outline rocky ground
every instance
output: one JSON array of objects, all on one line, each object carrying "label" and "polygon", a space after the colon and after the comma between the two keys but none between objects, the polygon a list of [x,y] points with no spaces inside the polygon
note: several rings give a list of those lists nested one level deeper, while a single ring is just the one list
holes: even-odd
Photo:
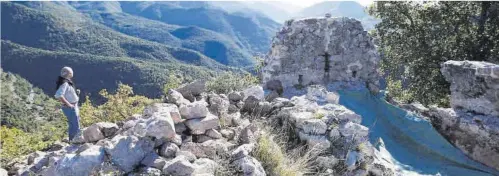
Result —
[{"label": "rocky ground", "polygon": [[[374,149],[366,139],[369,132],[367,127],[360,125],[361,117],[337,103],[339,97],[334,93],[328,93],[322,86],[312,86],[307,89],[307,95],[293,97],[289,99],[276,97],[277,92],[270,93],[265,97],[263,87],[254,86],[240,92],[232,92],[227,95],[204,92],[204,84],[197,82],[177,90],[183,91],[170,90],[166,103],[158,103],[147,107],[141,115],[135,115],[127,120],[117,124],[105,122],[96,123],[82,130],[81,134],[70,143],[56,143],[45,151],[37,151],[9,164],[7,173],[15,175],[183,175],[272,175],[254,155],[254,149],[259,146],[258,139],[265,132],[264,128],[285,129],[289,145],[295,148],[302,147],[307,151],[317,151],[309,163],[311,172],[321,174],[365,175],[369,173],[376,175],[394,175],[390,165],[382,164],[375,155]],[[191,97],[190,101],[183,97]]]}]

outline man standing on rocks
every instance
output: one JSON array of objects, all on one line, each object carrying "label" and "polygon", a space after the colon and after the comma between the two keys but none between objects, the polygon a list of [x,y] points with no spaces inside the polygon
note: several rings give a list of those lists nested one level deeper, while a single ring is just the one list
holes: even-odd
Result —
[{"label": "man standing on rocks", "polygon": [[63,103],[62,110],[68,120],[68,125],[69,125],[68,129],[69,141],[71,141],[80,131],[80,126],[79,122],[80,120],[79,115],[79,111],[77,103],[78,103],[79,99],[75,85],[71,79],[73,76],[73,72],[72,68],[68,67],[63,67],[56,83],[57,85],[57,90],[55,96],[56,99]]}]

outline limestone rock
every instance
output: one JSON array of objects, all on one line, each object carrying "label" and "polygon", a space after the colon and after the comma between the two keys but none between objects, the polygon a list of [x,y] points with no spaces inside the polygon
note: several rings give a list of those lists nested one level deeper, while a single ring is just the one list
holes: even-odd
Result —
[{"label": "limestone rock", "polygon": [[145,168],[141,168],[138,172],[134,173],[130,173],[129,176],[161,176],[161,170],[159,169],[154,168],[150,167],[143,167]]},{"label": "limestone rock", "polygon": [[243,96],[238,92],[232,92],[228,94],[228,97],[230,101],[235,102],[241,101],[243,98]]},{"label": "limestone rock", "polygon": [[140,163],[149,153],[153,152],[154,143],[146,138],[139,139],[134,136],[117,136],[112,139],[112,145],[105,148],[106,153],[109,155],[111,161],[121,169],[126,172],[129,172],[135,169]]},{"label": "limestone rock", "polygon": [[237,160],[246,157],[250,156],[250,154],[253,150],[255,146],[255,144],[253,143],[251,144],[244,144],[238,147],[233,151],[232,150],[231,157],[235,160]]},{"label": "limestone rock", "polygon": [[230,143],[219,140],[211,140],[201,143],[195,143],[191,142],[183,143],[180,148],[181,151],[188,151],[195,155],[198,158],[207,158],[214,159],[218,155],[228,154],[229,148],[232,148],[234,145]]},{"label": "limestone rock", "polygon": [[105,137],[110,137],[116,134],[116,133],[119,129],[118,125],[114,124],[116,123],[104,122],[101,122],[94,124],[97,125],[102,133]]},{"label": "limestone rock", "polygon": [[218,164],[214,161],[210,159],[204,158],[200,158],[193,163],[195,168],[194,175],[215,175],[216,170],[218,166]]},{"label": "limestone rock", "polygon": [[185,176],[189,176],[193,174],[195,170],[195,166],[188,161],[188,160],[183,157],[177,157],[172,160],[167,162],[164,167],[163,169],[163,173],[165,173],[168,175]]},{"label": "limestone rock", "polygon": [[352,139],[358,142],[365,140],[367,140],[367,135],[368,137],[369,129],[366,127],[352,122],[348,122],[340,126],[339,130],[340,134],[346,138],[348,140]]},{"label": "limestone rock", "polygon": [[2,168],[0,168],[0,176],[7,176],[8,173],[7,170],[6,170]]},{"label": "limestone rock", "polygon": [[187,99],[192,102],[196,101],[195,100],[195,97],[201,95],[206,89],[206,80],[197,80],[197,81],[187,84],[183,85],[176,89],[179,92]]},{"label": "limestone rock", "polygon": [[154,152],[150,152],[141,162],[141,164],[146,166],[158,169],[163,169],[164,165],[166,164],[167,160],[161,157],[157,154]]},{"label": "limestone rock", "polygon": [[220,132],[222,136],[228,140],[232,140],[234,137],[234,131],[229,129],[222,129]]},{"label": "limestone rock", "polygon": [[254,158],[250,156],[248,156],[234,161],[234,165],[240,170],[242,171],[244,176],[266,176],[265,170],[263,168],[260,162]]},{"label": "limestone rock", "polygon": [[208,115],[208,111],[207,104],[205,101],[197,101],[195,102],[180,106],[180,113],[183,118],[188,120],[191,119],[200,118],[204,117]]},{"label": "limestone rock", "polygon": [[499,158],[499,152],[496,147],[499,146],[499,118],[496,116],[479,115],[462,111],[464,110],[445,108],[430,108],[430,112],[429,112],[432,124],[447,140],[473,159],[499,170],[499,161],[495,158]]},{"label": "limestone rock", "polygon": [[228,112],[229,104],[230,106],[229,98],[223,94],[218,95],[216,94],[209,94],[208,97],[209,108],[210,112],[214,114],[215,115],[220,116],[227,113]]},{"label": "limestone rock", "polygon": [[217,128],[220,125],[218,117],[217,117],[214,115],[209,113],[204,117],[202,118],[190,119],[184,122],[187,127],[191,130],[191,134],[204,134],[206,130]]},{"label": "limestone rock", "polygon": [[[175,124],[179,123],[183,121],[180,114],[178,107],[176,105],[167,103],[153,103],[155,104],[146,107],[143,112],[143,118],[149,118],[153,116],[155,114],[161,116],[171,117]],[[168,114],[170,115],[165,115]]]},{"label": "limestone rock", "polygon": [[58,164],[54,166],[55,168],[53,175],[59,176],[68,175],[81,176],[85,176],[90,175],[94,171],[104,162],[105,156],[105,152],[103,147],[95,145],[91,145],[85,150],[78,154],[66,154],[62,159],[58,161]]},{"label": "limestone rock", "polygon": [[83,136],[86,142],[95,142],[105,138],[104,134],[101,132],[99,126],[96,124],[94,124],[88,127],[83,130]]},{"label": "limestone rock", "polygon": [[155,112],[151,118],[147,119],[147,120],[145,124],[145,131],[146,131],[145,135],[148,136],[158,138],[164,138],[171,139],[175,138],[176,133],[174,123],[172,119],[169,114],[170,113],[160,114],[156,114]]},{"label": "limestone rock", "polygon": [[447,81],[451,83],[450,89],[451,91],[451,106],[455,108],[464,108],[466,110],[488,115],[499,116],[499,65],[485,62],[471,61],[448,61],[442,64],[441,71]]},{"label": "limestone rock", "polygon": [[180,151],[177,151],[175,156],[177,156],[175,157],[181,156],[185,158],[190,162],[194,162],[196,160],[196,156],[192,153],[188,151],[178,150]]},{"label": "limestone rock", "polygon": [[168,103],[172,103],[178,106],[179,106],[190,103],[189,100],[185,99],[182,95],[182,94],[175,90],[171,89],[168,91],[167,102]]},{"label": "limestone rock", "polygon": [[263,100],[264,98],[264,92],[262,87],[260,86],[252,86],[248,88],[247,88],[242,91],[244,96],[243,100],[245,100],[249,97],[253,97],[257,99],[258,100]]},{"label": "limestone rock", "polygon": [[222,134],[214,129],[210,129],[206,131],[205,134],[210,137],[214,139],[218,139],[222,138]]},{"label": "limestone rock", "polygon": [[164,157],[168,158],[172,158],[175,157],[176,153],[179,151],[179,147],[175,144],[174,143],[166,142],[167,143],[163,144],[159,151],[159,154]]}]

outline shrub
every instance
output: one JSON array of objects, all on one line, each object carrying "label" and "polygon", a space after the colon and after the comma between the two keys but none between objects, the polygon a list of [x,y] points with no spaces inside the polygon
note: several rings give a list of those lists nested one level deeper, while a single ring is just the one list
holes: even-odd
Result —
[{"label": "shrub", "polygon": [[168,90],[172,89],[176,89],[177,88],[182,84],[183,80],[178,76],[173,74],[169,74],[167,81],[167,83],[165,83],[163,90],[164,94],[166,95],[168,94]]},{"label": "shrub", "polygon": [[207,82],[207,90],[210,91],[214,92],[218,94],[226,94],[232,91],[239,91],[252,85],[258,84],[259,83],[259,79],[253,75],[249,74],[242,75],[231,72],[225,72]]},{"label": "shrub", "polygon": [[1,144],[0,157],[1,155],[0,165],[4,165],[8,162],[23,155],[39,150],[41,150],[52,144],[54,142],[64,137],[67,128],[63,126],[53,125],[46,125],[42,127],[40,131],[36,133],[27,133],[19,129],[15,128],[9,128],[5,126],[1,126],[0,130],[1,140]]},{"label": "shrub", "polygon": [[104,97],[107,101],[103,104],[99,106],[94,107],[88,97],[86,99],[81,108],[80,115],[82,120],[81,121],[83,126],[88,126],[94,123],[105,121],[108,122],[115,122],[122,121],[126,119],[134,114],[141,113],[146,106],[155,102],[157,100],[146,98],[148,97],[134,95],[132,87],[123,84],[119,84],[118,88],[114,94],[110,94],[106,89],[100,90],[100,95]]}]

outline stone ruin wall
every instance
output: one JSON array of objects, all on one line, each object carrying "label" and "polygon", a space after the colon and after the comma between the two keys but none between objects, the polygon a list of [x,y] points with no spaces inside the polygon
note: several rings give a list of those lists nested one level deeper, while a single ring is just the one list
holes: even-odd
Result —
[{"label": "stone ruin wall", "polygon": [[361,24],[357,19],[343,17],[341,18],[312,18],[286,21],[284,27],[277,33],[272,42],[272,47],[265,59],[262,75],[263,83],[274,80],[278,80],[282,83],[283,87],[302,86],[306,86],[312,84],[321,84],[341,81],[348,82],[368,82],[377,84],[378,76],[376,69],[378,65],[379,57],[371,38],[363,28]]}]

